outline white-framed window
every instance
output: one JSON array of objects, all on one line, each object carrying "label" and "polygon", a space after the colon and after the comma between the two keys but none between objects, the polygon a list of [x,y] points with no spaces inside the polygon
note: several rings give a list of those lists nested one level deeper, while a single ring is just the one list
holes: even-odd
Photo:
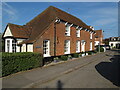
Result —
[{"label": "white-framed window", "polygon": [[80,30],[78,28],[76,31],[76,36],[79,37],[80,37]]},{"label": "white-framed window", "polygon": [[76,52],[80,52],[80,41],[78,41],[80,40],[76,41]]},{"label": "white-framed window", "polygon": [[16,52],[16,44],[15,40],[12,40],[12,52]]},{"label": "white-framed window", "polygon": [[65,54],[69,54],[70,52],[70,40],[65,40],[64,43],[64,52]]},{"label": "white-framed window", "polygon": [[92,33],[90,33],[90,39],[92,39]]},{"label": "white-framed window", "polygon": [[10,40],[7,40],[7,52],[10,52]]},{"label": "white-framed window", "polygon": [[90,50],[92,50],[92,42],[90,42]]},{"label": "white-framed window", "polygon": [[43,43],[43,51],[44,57],[46,57],[50,56],[50,41],[48,40],[44,40]]},{"label": "white-framed window", "polygon": [[16,52],[16,41],[14,39],[10,38],[6,38],[5,41],[5,52]]},{"label": "white-framed window", "polygon": [[71,26],[67,24],[65,27],[65,36],[70,36],[70,28]]}]

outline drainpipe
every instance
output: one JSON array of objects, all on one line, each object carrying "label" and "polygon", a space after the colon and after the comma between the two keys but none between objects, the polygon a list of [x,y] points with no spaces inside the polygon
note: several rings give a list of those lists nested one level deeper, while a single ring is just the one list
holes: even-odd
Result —
[{"label": "drainpipe", "polygon": [[59,20],[56,16],[56,19],[54,23],[54,56],[56,56],[56,26],[59,22],[60,24],[60,18]]},{"label": "drainpipe", "polygon": [[54,24],[54,56],[56,56],[56,21]]}]

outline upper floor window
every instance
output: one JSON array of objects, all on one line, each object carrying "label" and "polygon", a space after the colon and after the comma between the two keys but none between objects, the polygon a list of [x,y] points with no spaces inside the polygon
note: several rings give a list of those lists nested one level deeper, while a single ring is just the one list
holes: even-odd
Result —
[{"label": "upper floor window", "polygon": [[70,28],[71,26],[70,25],[66,25],[65,30],[65,36],[70,36]]},{"label": "upper floor window", "polygon": [[80,30],[78,28],[76,31],[76,36],[79,37],[80,37]]},{"label": "upper floor window", "polygon": [[92,39],[92,33],[90,33],[90,39]]}]

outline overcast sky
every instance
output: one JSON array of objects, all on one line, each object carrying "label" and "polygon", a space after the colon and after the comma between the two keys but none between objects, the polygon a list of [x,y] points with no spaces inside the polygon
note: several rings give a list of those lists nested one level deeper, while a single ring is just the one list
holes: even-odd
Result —
[{"label": "overcast sky", "polygon": [[87,24],[92,26],[97,30],[101,29],[104,30],[104,38],[106,38],[114,36],[118,36],[118,3],[116,2],[73,2],[53,2],[55,3],[49,2],[50,3],[44,2],[6,2],[2,2],[2,32],[3,32],[7,24],[7,23],[11,23],[20,25],[24,25],[25,24],[39,14],[48,7],[50,6],[54,6],[73,15],[77,17]]}]

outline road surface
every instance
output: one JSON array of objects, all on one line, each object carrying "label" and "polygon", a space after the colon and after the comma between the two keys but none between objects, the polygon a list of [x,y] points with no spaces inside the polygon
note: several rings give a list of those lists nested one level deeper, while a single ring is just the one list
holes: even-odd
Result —
[{"label": "road surface", "polygon": [[120,57],[120,53],[117,51],[119,50],[111,50],[113,51],[108,51],[101,53],[97,53],[96,55],[88,56],[73,60],[69,61],[65,63],[60,64],[42,68],[38,68],[30,71],[19,73],[15,75],[10,76],[3,78],[3,88],[22,88],[20,87],[29,88],[119,88],[120,78],[119,79],[120,73],[119,74]]}]

